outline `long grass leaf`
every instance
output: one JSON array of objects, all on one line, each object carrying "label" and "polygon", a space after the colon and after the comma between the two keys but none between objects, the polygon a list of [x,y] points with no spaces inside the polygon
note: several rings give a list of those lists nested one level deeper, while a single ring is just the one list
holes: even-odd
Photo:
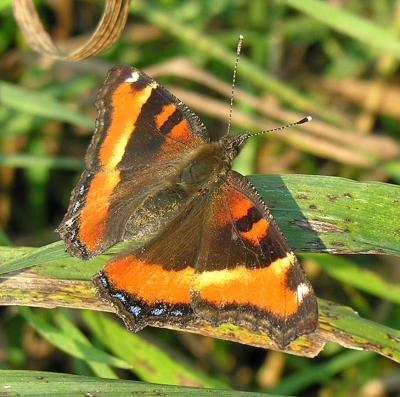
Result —
[{"label": "long grass leaf", "polygon": [[0,370],[0,392],[10,397],[17,396],[42,396],[47,395],[57,397],[107,396],[112,397],[138,396],[173,397],[274,397],[270,394],[242,392],[228,390],[206,389],[178,386],[163,385],[151,384],[142,382],[118,380],[111,380],[60,373],[55,373],[39,371],[22,371]]}]

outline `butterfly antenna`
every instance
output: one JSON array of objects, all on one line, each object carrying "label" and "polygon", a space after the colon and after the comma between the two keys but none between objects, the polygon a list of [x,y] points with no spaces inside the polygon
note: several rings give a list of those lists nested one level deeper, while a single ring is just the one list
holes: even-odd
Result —
[{"label": "butterfly antenna", "polygon": [[306,123],[312,120],[312,118],[311,116],[307,116],[298,121],[291,123],[278,127],[271,129],[248,134],[248,137],[250,137],[264,134],[272,132],[277,132],[294,126]]},{"label": "butterfly antenna", "polygon": [[227,135],[231,134],[230,133],[232,121],[233,106],[236,77],[239,59],[240,54],[243,41],[243,35],[239,35],[239,37],[236,52],[236,56],[233,73],[232,82],[231,95],[230,102],[230,106],[228,122],[227,131]]}]

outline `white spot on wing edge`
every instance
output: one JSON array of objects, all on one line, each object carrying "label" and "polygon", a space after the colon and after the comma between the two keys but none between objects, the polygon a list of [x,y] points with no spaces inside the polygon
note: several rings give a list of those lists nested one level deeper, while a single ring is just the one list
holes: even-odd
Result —
[{"label": "white spot on wing edge", "polygon": [[65,222],[65,226],[69,228],[70,227],[72,226],[74,222],[74,218],[70,218]]},{"label": "white spot on wing edge", "polygon": [[139,77],[139,73],[137,71],[133,71],[131,74],[131,76],[126,79],[125,78],[125,82],[129,83],[133,83],[137,81],[138,81]]},{"label": "white spot on wing edge", "polygon": [[310,290],[310,289],[308,285],[304,283],[300,283],[297,287],[297,299],[298,303],[302,303],[303,300],[305,296],[309,294]]}]

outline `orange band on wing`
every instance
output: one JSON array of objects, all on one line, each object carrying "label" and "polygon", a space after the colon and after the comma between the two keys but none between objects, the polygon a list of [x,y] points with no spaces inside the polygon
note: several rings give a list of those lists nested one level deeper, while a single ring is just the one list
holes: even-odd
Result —
[{"label": "orange band on wing", "polygon": [[110,202],[110,197],[115,187],[120,182],[120,172],[117,171],[102,173],[104,172],[97,173],[91,182],[85,202],[85,204],[81,211],[80,216],[79,241],[90,251],[96,249],[100,242],[105,232],[105,220],[108,214]]},{"label": "orange band on wing", "polygon": [[233,191],[230,195],[229,200],[229,207],[233,217],[235,221],[247,215],[250,208],[254,207],[253,206],[252,202],[243,195],[235,192],[234,194]]},{"label": "orange band on wing", "polygon": [[268,233],[268,231],[269,225],[265,218],[260,218],[257,222],[253,223],[251,228],[249,231],[245,232],[240,232],[240,236],[251,243],[256,246],[260,246],[261,239],[262,240]]},{"label": "orange band on wing", "polygon": [[125,256],[112,261],[106,265],[103,271],[107,278],[112,284],[115,289],[134,295],[137,298],[143,300],[146,304],[151,305],[160,301],[170,304],[190,304],[190,284],[193,277],[193,269],[189,267],[179,271],[168,271],[163,269],[160,265],[147,263],[132,256]]},{"label": "orange band on wing", "polygon": [[277,259],[269,266],[264,268],[254,269],[249,269],[242,265],[234,269],[228,269],[217,271],[210,271],[201,273],[195,278],[194,289],[200,293],[200,299],[216,305],[234,303],[232,304],[244,305],[249,304],[261,309],[270,311],[272,314],[283,317],[293,314],[297,311],[299,305],[296,292],[289,289],[286,285],[286,280],[287,272],[294,260],[291,253],[284,258]]},{"label": "orange band on wing", "polygon": [[113,93],[111,101],[112,105],[111,120],[110,125],[107,131],[106,136],[101,146],[99,156],[102,167],[108,170],[113,170],[122,159],[128,142],[134,131],[135,124],[140,114],[143,104],[147,101],[154,86],[150,85],[145,86],[142,90],[134,91],[130,83],[121,83]]},{"label": "orange band on wing", "polygon": [[155,120],[157,128],[160,129],[163,125],[168,119],[175,111],[176,110],[176,106],[173,104],[168,104],[163,107],[160,113],[156,115]]},{"label": "orange band on wing", "polygon": [[174,126],[168,134],[168,136],[176,139],[182,142],[190,142],[191,138],[191,135],[189,126],[187,121],[183,119],[179,123]]}]

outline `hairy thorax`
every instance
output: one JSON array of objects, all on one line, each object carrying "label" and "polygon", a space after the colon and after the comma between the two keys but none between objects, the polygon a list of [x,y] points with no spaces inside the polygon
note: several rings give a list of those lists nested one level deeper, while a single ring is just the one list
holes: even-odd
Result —
[{"label": "hairy thorax", "polygon": [[224,180],[230,164],[225,159],[223,147],[220,142],[212,142],[200,146],[172,164],[165,180],[161,180],[157,187],[145,194],[140,204],[135,208],[126,225],[125,230],[124,240],[130,239],[149,238],[167,224],[199,195],[205,196],[210,190],[218,188]]}]

